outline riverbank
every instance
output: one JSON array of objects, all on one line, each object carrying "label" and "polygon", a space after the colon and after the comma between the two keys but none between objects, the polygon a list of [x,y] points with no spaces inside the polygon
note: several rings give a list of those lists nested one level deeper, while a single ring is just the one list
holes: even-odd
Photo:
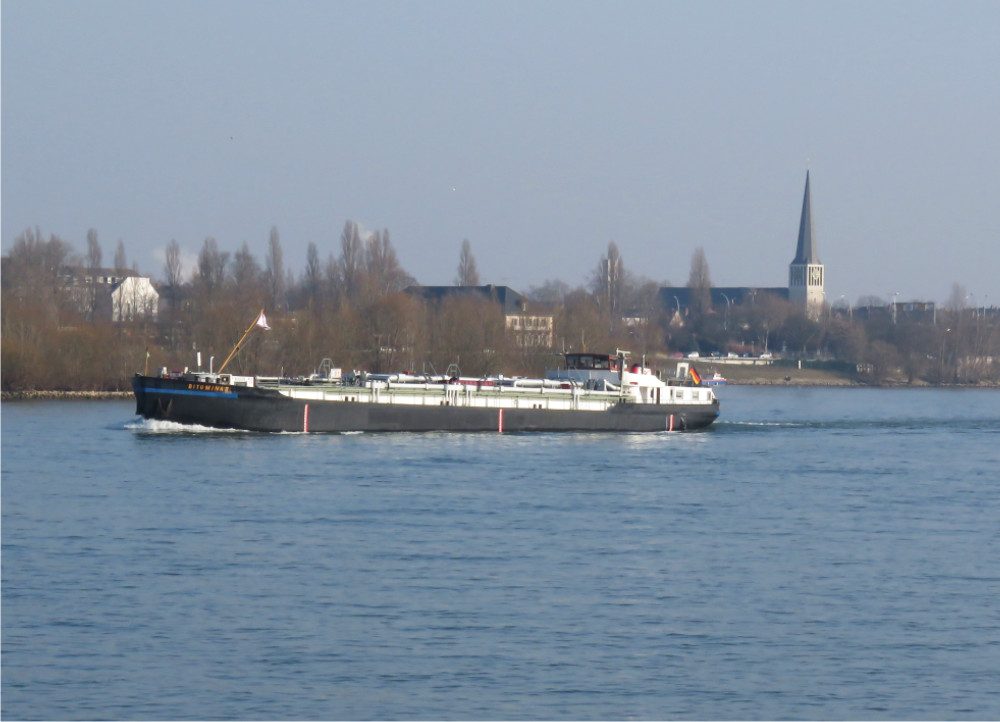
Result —
[{"label": "riverbank", "polygon": [[[883,388],[925,388],[935,386],[922,381],[910,384],[904,380],[892,379],[880,384],[872,384],[829,371],[814,369],[794,369],[771,367],[746,367],[742,368],[724,367],[717,369],[706,363],[701,374],[707,379],[718,369],[731,385],[752,386],[778,386],[832,388],[860,388],[876,386]],[[55,390],[0,391],[0,401],[63,400],[120,400],[133,398],[132,391],[77,391]],[[940,388],[1000,388],[1000,384],[993,382],[982,382],[977,384],[946,384],[936,386]]]},{"label": "riverbank", "polygon": [[709,378],[717,371],[732,385],[774,385],[835,387],[858,387],[866,385],[855,377],[829,370],[805,368],[801,369],[780,367],[770,365],[742,366],[723,364],[702,363],[697,366],[703,378]]},{"label": "riverbank", "polygon": [[0,401],[49,400],[53,399],[70,400],[124,399],[133,397],[132,391],[84,391],[62,390],[26,390],[22,391],[6,391],[0,392]]},{"label": "riverbank", "polygon": [[[854,375],[835,370],[818,368],[798,368],[794,366],[781,366],[773,364],[741,365],[702,359],[694,362],[703,379],[710,379],[715,372],[720,373],[730,385],[868,388],[874,387],[885,388],[1000,388],[1000,383],[993,381],[984,381],[976,383],[932,384],[922,380],[917,380],[911,383],[903,376],[890,377],[878,383],[863,380]],[[674,367],[668,366],[666,370],[671,375],[675,374]]]}]

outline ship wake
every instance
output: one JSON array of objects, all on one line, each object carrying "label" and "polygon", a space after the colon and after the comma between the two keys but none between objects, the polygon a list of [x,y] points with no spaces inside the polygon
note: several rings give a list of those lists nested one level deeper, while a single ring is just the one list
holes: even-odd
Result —
[{"label": "ship wake", "polygon": [[172,421],[151,419],[137,419],[123,425],[126,430],[144,434],[181,434],[204,433],[212,434],[239,433],[251,433],[245,430],[235,429],[224,429],[194,424],[184,424]]}]

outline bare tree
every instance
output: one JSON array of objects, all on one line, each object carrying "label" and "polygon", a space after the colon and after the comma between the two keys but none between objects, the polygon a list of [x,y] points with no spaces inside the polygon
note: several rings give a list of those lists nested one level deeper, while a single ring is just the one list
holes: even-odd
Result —
[{"label": "bare tree", "polygon": [[45,294],[52,298],[59,296],[63,285],[60,279],[63,265],[80,262],[73,256],[71,246],[55,235],[51,235],[48,241],[43,239],[39,228],[28,228],[16,238],[8,259],[8,263],[4,264],[3,288],[12,290],[19,295]]},{"label": "bare tree", "polygon": [[860,295],[855,304],[855,308],[876,308],[888,306],[888,302],[880,296],[872,294]]},{"label": "bare tree", "polygon": [[306,296],[310,304],[317,304],[322,284],[322,270],[319,259],[318,250],[314,242],[310,242],[307,248],[305,274],[304,272],[303,284],[305,288]]},{"label": "bare tree", "polygon": [[896,370],[900,363],[899,353],[893,345],[881,340],[875,340],[868,347],[866,357],[869,370],[867,374],[875,383],[882,383],[894,375]]},{"label": "bare tree", "polygon": [[441,373],[453,363],[458,365],[462,374],[473,375],[496,373],[504,368],[510,340],[506,332],[504,315],[499,305],[495,301],[475,295],[447,298],[435,305],[427,317],[426,337],[429,341],[428,362]]},{"label": "bare tree", "polygon": [[102,251],[96,230],[92,228],[87,231],[87,265],[89,272],[89,280],[87,284],[87,306],[89,317],[93,319],[96,315],[98,302],[98,272],[102,265]]},{"label": "bare tree", "polygon": [[745,317],[747,325],[746,332],[759,346],[760,350],[769,351],[771,335],[780,329],[788,318],[794,311],[793,305],[786,300],[770,293],[760,293],[749,308]]},{"label": "bare tree", "polygon": [[781,340],[783,347],[787,346],[787,352],[805,357],[810,351],[815,352],[825,340],[824,326],[803,312],[792,312],[787,317],[780,328],[776,341]]},{"label": "bare tree", "polygon": [[279,233],[276,227],[272,227],[269,234],[268,253],[266,261],[266,274],[269,290],[271,308],[283,309],[285,305],[285,275],[282,250]]},{"label": "bare tree", "polygon": [[693,313],[700,316],[708,312],[711,306],[711,292],[712,284],[707,260],[703,247],[698,247],[692,255],[688,286],[691,290],[691,309]]},{"label": "bare tree", "polygon": [[114,255],[114,268],[117,270],[123,270],[128,268],[127,258],[123,240],[119,238]]},{"label": "bare tree", "polygon": [[372,308],[361,316],[362,324],[361,330],[362,336],[371,350],[368,354],[368,363],[374,371],[397,370],[404,367],[413,369],[416,365],[417,347],[422,335],[420,331],[423,325],[424,306],[420,300],[402,293],[393,293],[374,300]]},{"label": "bare tree", "polygon": [[610,324],[614,325],[620,315],[625,278],[624,264],[619,250],[615,242],[611,241],[608,245],[606,254],[601,258],[594,274],[592,285],[598,304],[608,316]]},{"label": "bare tree", "polygon": [[341,253],[339,263],[340,278],[342,282],[344,291],[348,299],[354,300],[360,291],[364,266],[364,251],[357,222],[347,220],[341,236]]},{"label": "bare tree", "polygon": [[244,241],[240,249],[233,257],[232,274],[235,285],[238,290],[246,290],[249,286],[258,284],[261,277],[261,271],[260,266],[257,260],[249,249],[248,244]]},{"label": "bare tree", "polygon": [[967,306],[967,302],[968,294],[966,288],[958,282],[954,282],[949,296],[945,306],[946,310],[953,311],[963,311]]},{"label": "bare tree", "polygon": [[202,249],[199,254],[198,263],[198,274],[197,279],[200,285],[209,296],[221,288],[225,279],[229,257],[229,253],[219,251],[216,240],[212,237],[207,237],[204,241]]},{"label": "bare tree", "polygon": [[2,320],[0,334],[0,352],[3,389],[54,388],[53,382],[65,384],[66,359],[72,357],[73,345],[80,331],[71,329],[61,330],[60,316],[62,309],[76,317],[80,306],[75,302],[62,304],[68,295],[62,276],[64,264],[70,263],[70,246],[53,235],[45,242],[39,229],[29,229],[15,239],[8,258],[4,258],[0,308]]},{"label": "bare tree", "polygon": [[614,349],[606,314],[597,294],[588,293],[582,288],[569,291],[564,298],[556,319],[556,327],[561,338],[559,344],[568,350],[583,351],[597,351],[604,352],[608,349]]},{"label": "bare tree", "polygon": [[842,317],[834,317],[829,324],[828,341],[829,348],[836,358],[853,363],[861,362],[868,344],[868,340],[863,326]]},{"label": "bare tree", "polygon": [[455,284],[459,286],[480,286],[480,280],[475,259],[471,251],[471,246],[468,239],[463,239]]},{"label": "bare tree", "polygon": [[339,305],[343,291],[343,278],[340,264],[332,252],[330,253],[324,268],[323,289],[323,293],[326,300],[335,305]]},{"label": "bare tree", "polygon": [[92,228],[87,231],[87,268],[93,271],[100,268],[102,264],[102,250],[98,239],[98,235],[96,230]]},{"label": "bare tree", "polygon": [[167,286],[172,289],[178,287],[182,281],[182,265],[180,248],[176,239],[172,239],[168,245],[165,252],[164,279]]},{"label": "bare tree", "polygon": [[180,248],[175,238],[171,240],[165,250],[164,275],[166,300],[171,312],[177,310],[183,271]]},{"label": "bare tree", "polygon": [[366,269],[367,291],[373,300],[400,291],[413,281],[412,277],[403,270],[391,242],[388,230],[384,228],[382,231],[373,233],[366,242]]},{"label": "bare tree", "polygon": [[555,279],[548,279],[538,286],[533,286],[529,288],[525,295],[531,300],[542,303],[555,304],[561,304],[565,298],[572,290],[568,284],[561,280]]}]

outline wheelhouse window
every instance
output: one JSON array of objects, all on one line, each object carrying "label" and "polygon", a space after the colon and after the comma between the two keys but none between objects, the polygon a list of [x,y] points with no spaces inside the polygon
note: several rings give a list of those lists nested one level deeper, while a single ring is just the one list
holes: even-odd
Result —
[{"label": "wheelhouse window", "polygon": [[567,369],[590,370],[600,370],[619,371],[619,363],[617,357],[612,356],[605,354],[590,354],[574,353],[565,355]]}]

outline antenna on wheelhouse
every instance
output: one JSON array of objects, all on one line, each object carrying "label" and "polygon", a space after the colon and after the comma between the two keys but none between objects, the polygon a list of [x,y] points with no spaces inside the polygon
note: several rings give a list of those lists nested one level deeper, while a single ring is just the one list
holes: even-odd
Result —
[{"label": "antenna on wheelhouse", "polygon": [[619,386],[619,397],[623,399],[626,395],[625,390],[625,380],[624,376],[627,362],[627,358],[631,355],[631,352],[626,350],[616,348],[616,354],[618,362]]}]

